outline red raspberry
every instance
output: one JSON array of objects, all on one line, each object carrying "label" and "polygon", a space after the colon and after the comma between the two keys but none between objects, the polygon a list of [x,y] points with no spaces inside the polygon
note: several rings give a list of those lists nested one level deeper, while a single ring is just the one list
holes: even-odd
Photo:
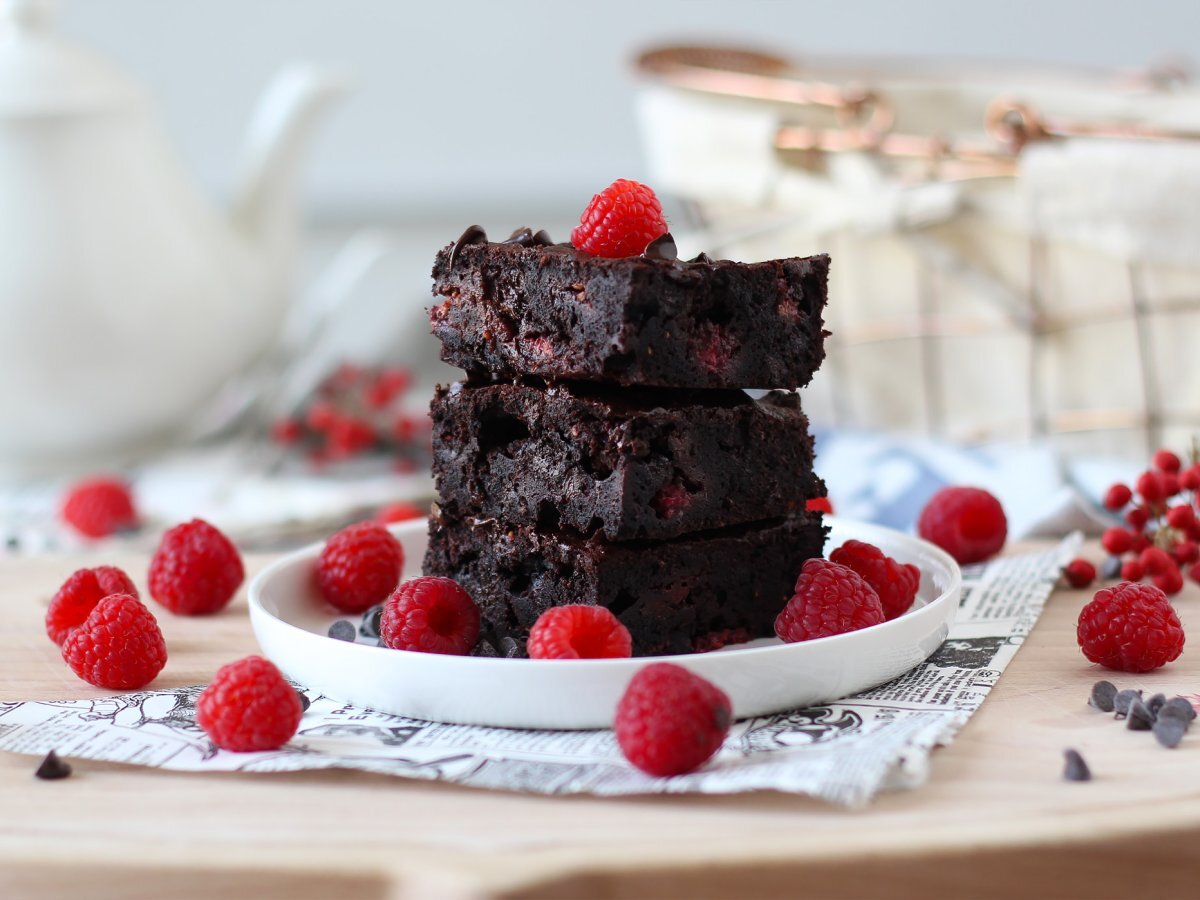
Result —
[{"label": "red raspberry", "polygon": [[1114,526],[1106,530],[1101,537],[1101,543],[1105,550],[1112,555],[1119,556],[1127,552],[1132,548],[1135,536],[1126,529]]},{"label": "red raspberry", "polygon": [[318,588],[329,603],[344,612],[360,613],[385,600],[399,584],[404,562],[404,553],[399,541],[379,522],[361,522],[342,529],[328,539],[316,563],[315,577]]},{"label": "red raspberry", "polygon": [[1124,581],[1133,582],[1140,581],[1145,575],[1145,569],[1139,559],[1131,559],[1124,562],[1121,569],[1120,576]]},{"label": "red raspberry", "polygon": [[384,603],[380,629],[384,644],[393,649],[456,655],[470,654],[480,634],[480,613],[478,607],[466,591],[450,578],[427,576],[411,579],[401,584]]},{"label": "red raspberry", "polygon": [[1161,574],[1174,566],[1174,562],[1166,552],[1159,547],[1151,546],[1141,551],[1138,558],[1147,573],[1153,576]]},{"label": "red raspberry", "polygon": [[61,646],[70,632],[84,622],[87,617],[101,599],[112,594],[126,594],[139,598],[138,590],[131,580],[121,569],[110,566],[101,566],[96,568],[76,570],[62,585],[51,600],[45,618],[46,632],[54,643]]},{"label": "red raspberry", "polygon": [[1196,517],[1194,509],[1189,505],[1182,504],[1171,507],[1168,511],[1166,517],[1168,525],[1173,528],[1181,530],[1187,530],[1191,528],[1196,521]]},{"label": "red raspberry", "polygon": [[1188,577],[1194,582],[1200,583],[1200,561],[1191,565],[1188,570]]},{"label": "red raspberry", "polygon": [[204,520],[194,519],[170,529],[165,533],[150,562],[148,577],[150,595],[169,610],[179,615],[204,615],[217,612],[229,603],[244,579],[243,562],[234,544],[219,530]]},{"label": "red raspberry", "polygon": [[831,562],[846,566],[859,574],[878,595],[886,620],[894,619],[910,609],[920,584],[920,570],[912,564],[902,564],[887,556],[878,548],[866,542],[850,540],[832,552],[829,557]]},{"label": "red raspberry", "polygon": [[795,593],[777,617],[774,625],[776,634],[785,642],[797,642],[854,631],[885,621],[883,609],[876,591],[857,573],[848,567],[820,559],[809,559],[804,564],[795,586]]},{"label": "red raspberry", "polygon": [[534,659],[586,659],[628,657],[632,656],[632,644],[630,632],[609,609],[600,606],[575,604],[552,607],[541,614],[531,629],[527,645],[528,655]]},{"label": "red raspberry", "polygon": [[1200,491],[1200,463],[1192,465],[1180,475],[1180,484],[1182,488],[1192,491]]},{"label": "red raspberry", "polygon": [[1160,449],[1152,456],[1152,463],[1153,467],[1161,472],[1170,473],[1179,473],[1181,469],[1182,465],[1180,457],[1171,451],[1166,449]]},{"label": "red raspberry", "polygon": [[63,519],[82,535],[93,538],[105,537],[120,531],[138,527],[138,518],[128,484],[121,480],[107,477],[97,477],[78,482],[70,487],[63,501],[60,512]]},{"label": "red raspberry", "polygon": [[1068,584],[1073,588],[1084,588],[1091,584],[1096,578],[1096,567],[1090,562],[1080,558],[1075,558],[1064,567],[1063,574]]},{"label": "red raspberry", "polygon": [[374,521],[384,525],[426,517],[427,511],[412,504],[401,502],[388,504],[380,508],[374,517]]},{"label": "red raspberry", "polygon": [[713,684],[677,665],[663,662],[647,665],[635,674],[618,704],[614,725],[615,736],[624,755],[634,766],[655,777],[668,777],[689,772],[697,768],[715,754],[722,744],[732,722],[732,708],[728,696]]},{"label": "red raspberry", "polygon": [[1149,521],[1149,512],[1143,507],[1137,506],[1128,510],[1125,515],[1125,520],[1128,526],[1135,532],[1139,532],[1143,530]]},{"label": "red raspberry", "polygon": [[142,688],[151,682],[167,663],[167,651],[161,631],[153,614],[134,595],[118,593],[102,598],[87,616],[83,623],[69,633],[61,646],[63,659],[78,676],[94,686],[115,690],[133,690]]},{"label": "red raspberry", "polygon": [[1132,491],[1128,486],[1122,483],[1116,483],[1109,487],[1103,500],[1103,504],[1107,510],[1116,512],[1124,508],[1132,500]]},{"label": "red raspberry", "polygon": [[250,656],[221,667],[209,685],[200,694],[196,703],[196,722],[219,748],[239,752],[267,751],[280,748],[294,736],[303,714],[303,707],[298,693],[273,663],[259,656]]},{"label": "red raspberry", "polygon": [[1195,561],[1200,558],[1200,544],[1191,540],[1181,540],[1176,543],[1171,552],[1172,557],[1178,564],[1187,564]]},{"label": "red raspberry", "polygon": [[828,497],[809,498],[806,502],[806,511],[815,511],[833,515],[834,511],[833,505]]},{"label": "red raspberry", "polygon": [[1169,596],[1179,593],[1184,585],[1183,575],[1177,565],[1173,564],[1171,567],[1153,576],[1152,581],[1165,594]]},{"label": "red raspberry", "polygon": [[275,442],[284,445],[289,445],[298,442],[304,435],[304,425],[300,420],[293,418],[281,418],[272,423],[270,431],[271,437]]},{"label": "red raspberry", "polygon": [[1166,472],[1160,472],[1158,475],[1160,485],[1165,499],[1175,496],[1180,492],[1180,483],[1177,474]]},{"label": "red raspberry", "polygon": [[1000,502],[986,490],[969,487],[947,487],[938,491],[922,510],[917,525],[919,535],[945,550],[960,563],[974,563],[990,558],[1003,548],[1007,535],[1007,520]]},{"label": "red raspberry", "polygon": [[1077,634],[1079,645],[1087,659],[1111,669],[1137,673],[1148,672],[1176,659],[1181,653],[1184,643],[1184,633],[1178,617],[1163,592],[1155,586],[1123,582],[1115,586],[1097,591],[1093,600],[1084,607],[1078,619]]},{"label": "red raspberry", "polygon": [[595,256],[617,258],[639,255],[655,239],[669,231],[659,200],[648,186],[626,179],[618,179],[603,191],[593,197],[580,219],[580,225],[571,231],[571,242],[574,247]]},{"label": "red raspberry", "polygon": [[1136,482],[1136,490],[1145,502],[1152,504],[1163,500],[1166,495],[1161,475],[1153,471],[1144,471],[1138,478]]}]

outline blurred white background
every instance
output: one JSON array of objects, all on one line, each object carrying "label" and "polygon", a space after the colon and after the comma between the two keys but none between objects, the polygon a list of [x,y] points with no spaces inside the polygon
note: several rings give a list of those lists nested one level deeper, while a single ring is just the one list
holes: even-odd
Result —
[{"label": "blurred white background", "polygon": [[643,172],[635,128],[629,60],[638,49],[660,42],[699,40],[744,43],[792,55],[886,54],[1065,63],[1109,68],[1138,67],[1171,58],[1200,58],[1200,4],[1186,0],[1010,0],[1001,4],[950,0],[862,0],[844,3],[774,0],[569,3],[503,2],[410,3],[369,0],[60,0],[62,30],[124,66],[155,92],[169,131],[191,168],[215,196],[225,196],[231,184],[239,141],[258,91],[280,64],[299,58],[343,66],[358,87],[320,136],[307,175],[307,217],[317,222],[495,222],[495,228],[569,221],[598,189],[617,177],[636,177]]}]

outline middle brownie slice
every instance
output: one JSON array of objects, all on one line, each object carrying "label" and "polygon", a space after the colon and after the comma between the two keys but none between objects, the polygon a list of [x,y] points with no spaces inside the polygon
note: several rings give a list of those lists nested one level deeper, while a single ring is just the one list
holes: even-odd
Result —
[{"label": "middle brownie slice", "polygon": [[807,499],[825,493],[813,470],[813,442],[796,393],[773,392],[756,401],[740,390],[685,391],[630,387],[616,388],[584,384],[458,383],[438,389],[432,406],[434,469],[442,512],[449,520],[493,518],[510,525],[531,526],[546,532],[562,530],[590,536],[598,533],[608,540],[666,539],[689,533],[787,516],[803,510]]}]

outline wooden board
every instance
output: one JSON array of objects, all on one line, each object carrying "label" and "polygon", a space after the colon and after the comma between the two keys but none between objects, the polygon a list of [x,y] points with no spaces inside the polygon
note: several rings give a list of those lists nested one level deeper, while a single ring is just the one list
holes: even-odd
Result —
[{"label": "wooden board", "polygon": [[[1076,648],[1073,622],[1089,594],[1060,590],[988,700],[951,746],[935,752],[929,784],[917,791],[886,794],[865,811],[846,811],[807,799],[781,795],[604,799],[522,796],[345,772],[257,775],[183,774],[83,761],[69,780],[42,783],[32,777],[36,759],[0,753],[0,897],[312,897],[973,896],[1182,897],[1200,893],[1200,727],[1175,750],[1162,749],[1146,732],[1132,732],[1084,704],[1092,682],[1107,675],[1121,687],[1187,694],[1200,694],[1200,650],[1192,649],[1173,665],[1143,677],[1106,673],[1086,663]],[[43,632],[42,618],[48,597],[77,565],[115,562],[144,584],[145,558],[92,560],[45,558],[0,561],[0,700],[76,697],[100,693],[75,679]],[[172,657],[156,685],[166,687],[206,681],[220,664],[256,650],[241,597],[222,615],[202,620],[160,616]],[[1090,784],[1062,781],[1062,750],[1070,745],[1084,753],[1096,777]],[[1191,584],[1175,602],[1186,628],[1200,629],[1200,590]],[[248,560],[252,572],[267,560]]]}]

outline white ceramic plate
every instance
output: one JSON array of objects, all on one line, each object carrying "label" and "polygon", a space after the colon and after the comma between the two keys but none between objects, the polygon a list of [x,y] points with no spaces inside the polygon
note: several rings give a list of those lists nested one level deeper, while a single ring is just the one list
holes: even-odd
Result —
[{"label": "white ceramic plate", "polygon": [[[417,719],[518,728],[573,729],[610,727],[617,702],[634,673],[649,662],[667,658],[712,681],[730,695],[737,718],[768,714],[842,698],[888,681],[925,660],[944,640],[960,600],[963,579],[956,563],[945,552],[917,538],[885,528],[826,517],[832,529],[826,548],[833,549],[849,538],[871,542],[899,561],[915,563],[923,573],[915,607],[895,620],[847,634],[789,645],[770,638],[710,653],[650,658],[557,661],[449,656],[403,651],[330,639],[325,633],[339,614],[321,600],[312,582],[312,569],[322,544],[312,545],[276,561],[253,579],[248,590],[251,622],[263,653],[295,681],[344,702]],[[393,526],[405,550],[405,579],[418,575],[426,541],[426,522],[419,520]]]}]

